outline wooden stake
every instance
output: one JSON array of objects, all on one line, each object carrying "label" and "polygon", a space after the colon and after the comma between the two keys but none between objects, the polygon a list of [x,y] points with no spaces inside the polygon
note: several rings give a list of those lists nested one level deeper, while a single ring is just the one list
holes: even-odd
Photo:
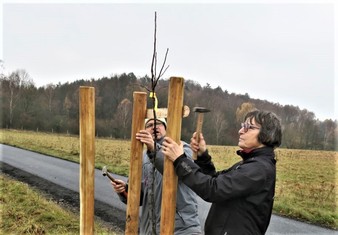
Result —
[{"label": "wooden stake", "polygon": [[[164,161],[163,184],[162,193],[161,216],[160,235],[169,234],[174,234],[175,222],[176,202],[177,182],[177,178],[176,174],[174,170],[173,163],[169,159],[165,157]],[[184,86],[184,79],[180,77],[171,77],[170,82],[168,96],[168,116],[167,121],[168,125],[167,130],[167,136],[171,137],[175,141],[180,144],[181,132],[182,114]]]},{"label": "wooden stake", "polygon": [[80,87],[80,119],[79,123],[80,127],[80,235],[90,235],[94,233],[94,171],[95,141],[95,89],[92,87]]},{"label": "wooden stake", "polygon": [[131,143],[130,166],[129,172],[128,195],[127,203],[126,220],[126,226],[125,233],[126,235],[133,234],[138,234],[139,211],[141,187],[142,167],[143,145],[140,141],[136,140],[136,133],[142,129],[144,129],[144,122],[146,115],[146,110],[147,94],[144,92],[133,92],[133,113],[132,122]]}]

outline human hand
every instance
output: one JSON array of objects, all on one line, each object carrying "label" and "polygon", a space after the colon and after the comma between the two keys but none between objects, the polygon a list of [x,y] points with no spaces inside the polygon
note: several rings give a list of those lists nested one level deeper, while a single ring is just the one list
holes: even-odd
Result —
[{"label": "human hand", "polygon": [[169,137],[165,137],[163,142],[162,145],[162,152],[172,161],[174,161],[180,156],[184,153],[183,146],[183,145],[181,142],[179,146],[174,140],[173,140]]},{"label": "human hand", "polygon": [[154,151],[154,142],[152,134],[151,135],[148,131],[144,130],[140,130],[137,134],[136,132],[136,139],[141,141],[142,143],[146,144],[148,150],[152,152]]},{"label": "human hand", "polygon": [[126,183],[123,181],[119,179],[115,179],[114,183],[112,180],[111,183],[116,193],[123,193],[125,191],[126,187]]},{"label": "human hand", "polygon": [[197,152],[198,155],[200,155],[206,151],[207,147],[206,148],[206,143],[205,141],[202,133],[200,133],[199,142],[198,144],[196,138],[197,138],[197,134],[198,133],[194,132],[192,137],[191,140],[190,144],[191,148],[194,151],[192,152]]}]

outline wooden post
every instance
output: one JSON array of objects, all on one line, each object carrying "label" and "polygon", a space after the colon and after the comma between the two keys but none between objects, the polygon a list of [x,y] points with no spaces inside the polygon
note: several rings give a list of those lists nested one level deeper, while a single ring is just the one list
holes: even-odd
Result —
[{"label": "wooden post", "polygon": [[[162,193],[161,216],[160,235],[169,234],[174,234],[175,223],[176,203],[177,182],[177,178],[176,174],[174,170],[173,163],[169,159],[165,157],[164,161],[163,184]],[[181,130],[183,103],[184,83],[184,79],[180,77],[171,77],[170,80],[168,96],[168,116],[167,121],[168,125],[167,130],[167,136],[171,138],[178,143],[180,143],[181,134]]]},{"label": "wooden post", "polygon": [[80,127],[80,235],[89,235],[94,233],[94,171],[95,141],[95,89],[92,87],[84,87],[80,86],[80,119],[79,123]]},{"label": "wooden post", "polygon": [[138,234],[139,213],[140,199],[141,187],[142,167],[143,145],[140,141],[136,140],[136,133],[142,129],[144,129],[144,121],[146,116],[146,112],[147,94],[144,92],[133,92],[133,113],[132,122],[131,143],[130,166],[129,173],[128,194],[127,203],[126,220],[126,224],[125,235]]}]

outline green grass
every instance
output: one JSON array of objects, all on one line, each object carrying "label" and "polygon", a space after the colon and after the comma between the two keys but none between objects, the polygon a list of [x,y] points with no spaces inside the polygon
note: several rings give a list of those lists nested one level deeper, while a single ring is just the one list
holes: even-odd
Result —
[{"label": "green grass", "polygon": [[[281,149],[276,149],[277,161],[277,172],[276,191],[274,209],[274,213],[298,219],[331,228],[338,229],[338,220],[337,205],[338,197],[337,193],[338,181],[336,177],[336,173],[338,169],[338,152],[328,151],[321,151]],[[78,136],[59,135],[54,134],[23,131],[7,130],[0,130],[0,143],[6,144],[74,161],[79,163],[79,140]],[[109,139],[96,139],[95,146],[96,149],[95,166],[101,169],[103,165],[107,165],[109,170],[115,173],[127,176],[129,172],[130,141],[125,141]],[[209,151],[218,170],[225,169],[241,159],[236,154],[237,146],[209,146]]]},{"label": "green grass", "polygon": [[[1,215],[0,220],[0,234],[56,234],[60,235],[65,234],[79,234],[79,214],[65,209],[55,202],[42,195],[42,193],[32,189],[26,184],[14,180],[4,175],[0,175],[1,188],[0,189],[0,211]],[[96,234],[116,234],[111,229],[96,220],[94,229]]]},{"label": "green grass", "polygon": [[[80,149],[78,136],[65,135],[63,134],[59,135],[50,133],[46,133],[26,131],[8,130],[0,129],[0,143],[9,145],[53,156],[61,158],[75,162],[79,162]],[[95,166],[100,169],[105,165],[107,165],[109,170],[117,174],[127,176],[129,172],[130,141],[106,139],[97,139],[95,143],[96,152],[95,161]]]}]

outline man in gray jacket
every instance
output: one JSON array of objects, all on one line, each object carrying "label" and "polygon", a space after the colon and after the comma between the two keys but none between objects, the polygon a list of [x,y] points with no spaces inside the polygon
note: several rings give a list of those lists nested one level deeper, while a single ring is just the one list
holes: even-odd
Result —
[{"label": "man in gray jacket", "polygon": [[[146,145],[147,149],[144,153],[143,158],[142,186],[141,193],[141,203],[140,234],[160,234],[160,229],[161,201],[162,199],[162,179],[164,160],[164,156],[162,152],[162,143],[166,133],[166,123],[165,119],[157,119],[155,124],[155,119],[148,119],[145,124],[145,130],[141,130],[136,136],[136,138]],[[198,205],[195,193],[188,187],[179,180],[178,182],[175,219],[175,235],[198,234],[202,234],[198,214]],[[126,198],[123,197],[121,193],[126,190],[127,192],[127,184],[120,180],[118,184],[112,183],[114,189],[119,195],[121,200],[125,203],[127,203]],[[189,159],[192,159],[192,151],[189,145],[182,141],[183,147],[185,153]],[[156,152],[154,141],[156,135]]]}]

